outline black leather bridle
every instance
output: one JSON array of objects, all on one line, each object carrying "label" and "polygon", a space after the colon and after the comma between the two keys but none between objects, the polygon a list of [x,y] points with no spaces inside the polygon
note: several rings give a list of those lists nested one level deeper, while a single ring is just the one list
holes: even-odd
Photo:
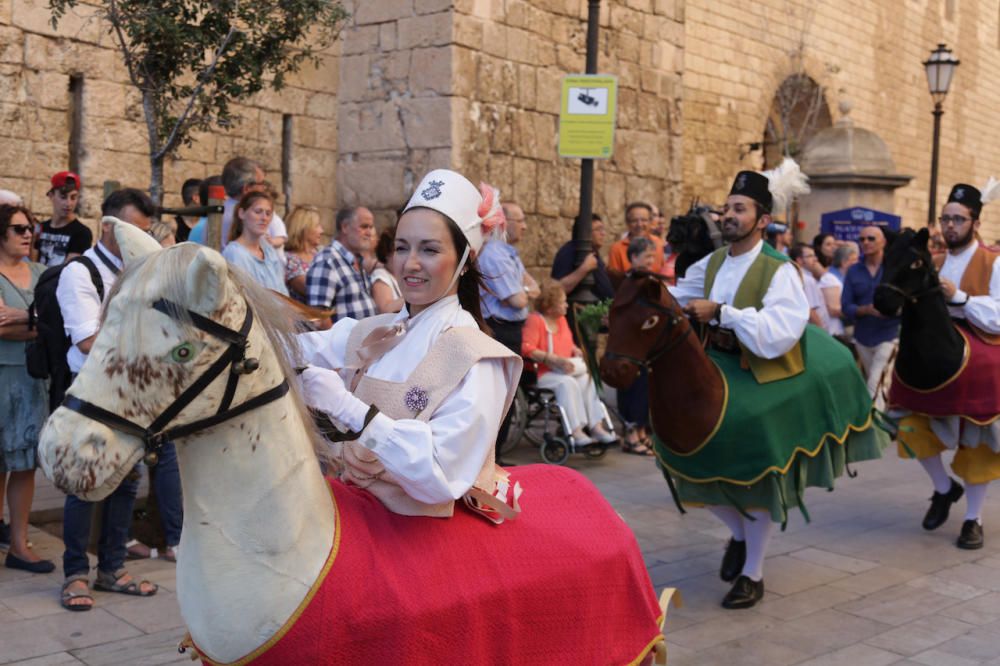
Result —
[{"label": "black leather bridle", "polygon": [[[674,340],[663,344],[662,348],[656,349],[682,321],[684,317],[676,315],[671,308],[660,303],[650,301],[641,295],[634,301],[640,305],[668,315],[667,321],[653,345],[650,354],[644,359],[624,354],[606,351],[604,357],[611,360],[622,360],[648,370],[653,363],[669,351],[676,347],[692,333],[693,328],[689,327],[685,332]],[[640,277],[647,277],[655,280],[663,286],[663,278],[659,275],[642,271],[631,271],[626,279],[636,279]]]},{"label": "black leather bridle", "polygon": [[[149,425],[144,427],[99,406],[69,394],[64,398],[62,406],[116,430],[139,438],[144,442],[146,464],[153,465],[158,461],[159,451],[164,444],[214,426],[281,398],[290,390],[287,378],[276,386],[231,408],[240,376],[251,373],[259,368],[259,360],[246,357],[248,336],[253,324],[252,308],[247,304],[244,322],[238,331],[226,327],[170,301],[161,298],[152,305],[154,309],[177,321],[181,320],[184,312],[195,327],[229,344],[228,348]],[[172,420],[228,368],[230,372],[224,394],[215,415],[166,429]]]}]

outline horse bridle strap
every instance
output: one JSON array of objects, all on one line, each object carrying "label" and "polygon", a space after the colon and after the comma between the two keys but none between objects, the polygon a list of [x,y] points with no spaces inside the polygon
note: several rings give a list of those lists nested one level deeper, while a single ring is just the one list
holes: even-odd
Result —
[{"label": "horse bridle strap", "polygon": [[[247,305],[245,319],[239,331],[231,329],[164,299],[153,303],[153,308],[178,321],[185,313],[195,327],[230,344],[227,348],[198,379],[186,389],[148,426],[144,427],[94,404],[69,394],[65,396],[62,406],[114,429],[143,439],[147,457],[155,456],[164,443],[214,426],[281,398],[290,390],[286,379],[278,385],[236,406],[231,407],[240,375],[252,373],[260,366],[256,359],[246,357],[249,333],[253,323],[252,309]],[[225,391],[215,415],[167,429],[167,425],[217,378],[227,367],[231,368]]]},{"label": "horse bridle strap", "polygon": [[684,333],[674,340],[667,343],[660,349],[655,349],[676,325],[682,320],[674,315],[671,309],[659,303],[652,302],[647,299],[641,297],[635,300],[638,304],[670,315],[670,319],[661,332],[653,346],[653,350],[646,359],[641,359],[629,355],[605,351],[605,357],[611,359],[620,359],[648,369],[650,365],[666,353],[680,344],[692,333],[693,328],[688,328]]},{"label": "horse bridle strap", "polygon": [[923,297],[933,294],[942,290],[942,284],[933,285],[921,291],[913,293],[907,291],[893,284],[884,282],[876,285],[876,290],[880,289],[886,289],[898,293],[913,304],[917,303]]}]

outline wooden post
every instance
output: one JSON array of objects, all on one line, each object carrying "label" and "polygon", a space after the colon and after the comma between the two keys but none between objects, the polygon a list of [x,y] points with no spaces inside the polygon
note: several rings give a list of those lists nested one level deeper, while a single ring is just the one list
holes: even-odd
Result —
[{"label": "wooden post", "polygon": [[[228,240],[222,237],[222,220],[223,214],[219,212],[212,212],[207,215],[206,244],[219,252]],[[209,187],[208,204],[212,206],[223,206],[225,202],[225,191],[223,185],[214,185]]]}]

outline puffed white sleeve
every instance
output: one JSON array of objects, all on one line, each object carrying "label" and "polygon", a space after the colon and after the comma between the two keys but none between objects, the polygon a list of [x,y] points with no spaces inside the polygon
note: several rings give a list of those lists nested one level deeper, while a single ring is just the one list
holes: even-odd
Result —
[{"label": "puffed white sleeve", "polygon": [[[970,296],[964,307],[958,308],[969,322],[988,333],[995,334],[1000,334],[1000,261],[994,261],[992,269],[989,287],[989,295],[977,296]],[[961,302],[966,298],[965,293],[960,291],[954,296],[953,301]]]},{"label": "puffed white sleeve", "polygon": [[442,402],[427,422],[411,419],[392,419],[381,413],[374,418],[359,440],[361,444],[376,454],[382,463],[408,495],[421,502],[432,504],[459,499],[472,487],[489,453],[493,449],[503,414],[503,397],[510,374],[505,367],[506,361],[498,359],[477,361],[454,391]]},{"label": "puffed white sleeve", "polygon": [[694,264],[688,267],[683,278],[678,278],[676,286],[668,286],[669,291],[678,301],[683,308],[690,300],[706,298],[704,291],[706,268],[712,254],[710,253]]},{"label": "puffed white sleeve", "polygon": [[769,359],[776,358],[788,352],[801,338],[808,322],[810,309],[796,265],[786,261],[775,273],[763,300],[763,307],[759,310],[752,307],[740,309],[727,305],[722,306],[721,326],[732,329],[740,341],[756,356]]},{"label": "puffed white sleeve", "polygon": [[337,370],[341,369],[344,365],[347,342],[350,335],[358,320],[351,318],[345,318],[337,321],[329,330],[304,333],[297,336],[297,341],[299,345],[300,361],[307,365]]}]

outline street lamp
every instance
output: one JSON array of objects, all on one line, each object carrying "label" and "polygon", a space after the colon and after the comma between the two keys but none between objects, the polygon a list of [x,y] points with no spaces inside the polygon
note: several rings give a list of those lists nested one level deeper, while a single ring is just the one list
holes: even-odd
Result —
[{"label": "street lamp", "polygon": [[939,152],[940,124],[943,113],[943,103],[949,89],[955,70],[960,63],[953,55],[951,50],[942,43],[931,54],[928,60],[923,63],[926,73],[930,92],[935,104],[933,112],[934,120],[933,141],[928,214],[928,227],[932,227],[937,213],[936,206],[936,195]]}]

